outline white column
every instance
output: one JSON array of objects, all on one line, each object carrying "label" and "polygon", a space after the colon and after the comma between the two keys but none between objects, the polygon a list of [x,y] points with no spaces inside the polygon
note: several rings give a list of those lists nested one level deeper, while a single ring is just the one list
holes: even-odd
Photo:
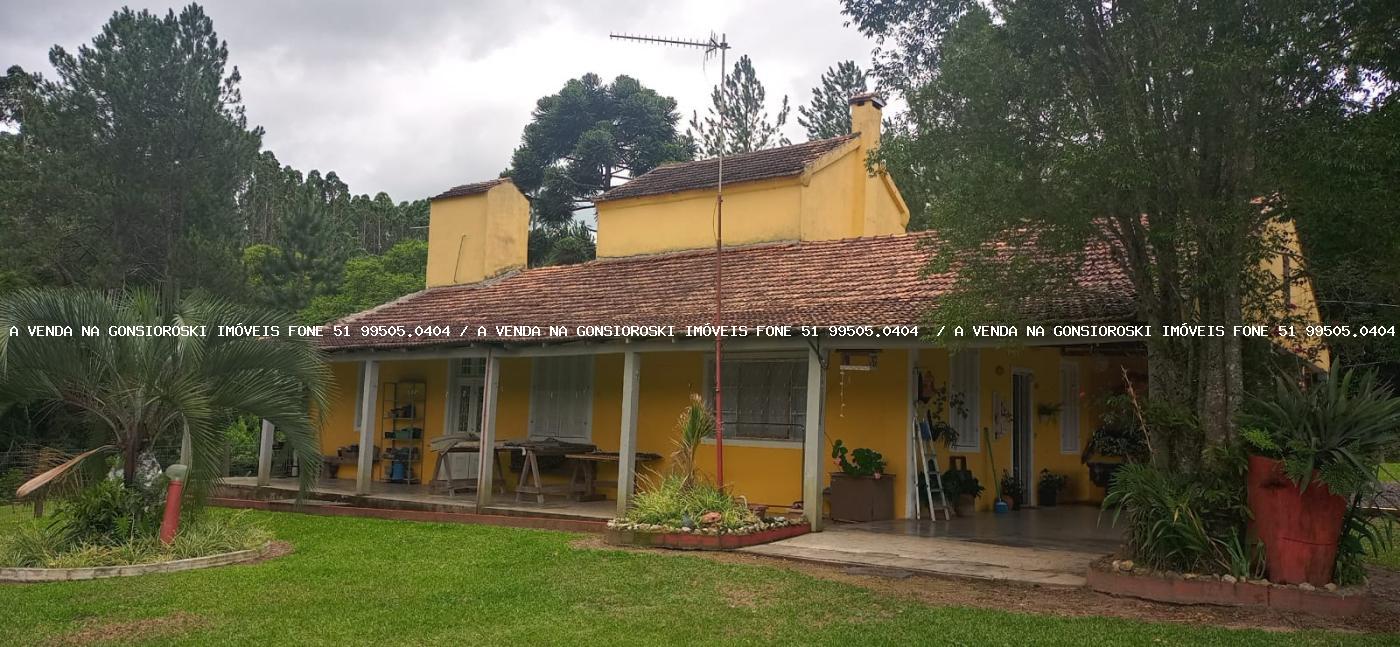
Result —
[{"label": "white column", "polygon": [[626,351],[624,355],[622,394],[622,402],[617,493],[616,498],[618,519],[625,516],[629,508],[635,485],[636,445],[638,407],[639,401],[640,354],[634,351]]},{"label": "white column", "polygon": [[270,486],[272,456],[275,432],[275,426],[268,420],[262,420],[258,459],[257,478],[258,486]]},{"label": "white column", "polygon": [[366,360],[364,364],[361,407],[361,427],[359,431],[359,451],[356,481],[356,494],[366,495],[371,493],[377,424],[379,418],[377,410],[378,399],[377,395],[378,387],[379,363],[374,360]]},{"label": "white column", "polygon": [[479,465],[477,483],[477,512],[481,513],[491,504],[494,487],[496,456],[494,445],[496,437],[497,405],[499,390],[500,358],[492,351],[488,351],[485,367],[485,379],[482,408],[482,419],[480,439]]},{"label": "white column", "polygon": [[804,514],[813,531],[821,530],[823,505],[822,492],[823,444],[824,405],[826,385],[825,372],[822,362],[822,354],[814,348],[809,348],[808,356],[806,404],[803,455],[803,506]]},{"label": "white column", "polygon": [[906,479],[906,519],[916,519],[919,511],[918,490],[918,475],[921,468],[918,464],[917,450],[914,427],[917,423],[916,406],[918,399],[918,359],[919,349],[910,347],[907,352],[906,374],[907,384],[906,410],[907,414],[905,427],[906,437],[906,469],[908,473]]}]

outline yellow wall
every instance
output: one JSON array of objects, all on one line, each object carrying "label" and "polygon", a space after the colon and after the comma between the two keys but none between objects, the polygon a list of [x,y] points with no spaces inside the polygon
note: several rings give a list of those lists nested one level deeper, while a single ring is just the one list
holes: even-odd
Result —
[{"label": "yellow wall", "polygon": [[507,180],[480,194],[432,200],[430,206],[429,249],[426,278],[428,287],[477,282],[526,265],[529,213],[528,200]]},{"label": "yellow wall", "polygon": [[[884,174],[870,175],[865,167],[866,150],[854,140],[813,162],[802,176],[725,185],[724,241],[727,246],[776,241],[823,240],[904,233],[910,214],[894,186]],[[616,257],[713,247],[715,239],[715,192],[709,189],[598,202],[597,253],[599,257]]]},{"label": "yellow wall", "polygon": [[[1080,365],[1080,448],[1096,426],[1104,395],[1122,388],[1121,365],[1140,373],[1146,368],[1142,358],[1064,357],[1055,348],[980,349],[980,426],[992,429],[994,392],[1010,410],[1012,374],[1020,368],[1033,372],[1034,472],[1045,468],[1071,477],[1061,501],[1099,501],[1103,491],[1090,483],[1078,452],[1061,453],[1059,443],[1060,416],[1040,417],[1037,405],[1060,402],[1060,365],[1063,360]],[[882,453],[895,480],[896,516],[906,516],[910,477],[908,401],[912,380],[907,349],[882,350],[875,371],[842,371],[840,350],[831,352],[828,363],[825,423],[822,457],[824,487],[836,467],[830,457],[830,446],[839,438],[850,448],[869,447]],[[643,480],[666,469],[675,444],[677,418],[693,393],[703,394],[710,388],[705,382],[706,352],[670,352],[642,354],[637,451],[660,454],[663,460],[638,466]],[[725,478],[731,489],[751,502],[785,507],[801,499],[802,444],[732,440],[725,445]],[[622,355],[596,355],[591,441],[604,451],[618,450],[621,413]],[[389,397],[383,385],[396,380],[417,380],[427,382],[426,441],[443,434],[449,364],[446,360],[381,362],[380,416]],[[531,359],[506,357],[502,361],[497,420],[498,439],[524,438],[528,435]],[[358,442],[353,426],[357,363],[333,364],[337,388],[322,439],[325,452],[332,455],[337,447]],[[980,451],[954,454],[939,445],[940,468],[947,469],[949,455],[962,455],[986,489],[977,507],[990,509],[1001,472],[1010,468],[1012,439],[1009,433],[991,442],[997,470],[992,470],[984,443]],[[917,367],[931,373],[938,386],[946,387],[950,365],[947,350],[930,348],[917,351]],[[698,453],[698,465],[708,478],[714,479],[715,454],[713,442],[704,443]],[[431,479],[436,457],[425,441],[425,459],[419,471],[423,479]],[[354,479],[355,467],[351,464],[340,468],[339,478]],[[616,479],[612,468],[606,468],[599,479]],[[517,475],[507,470],[506,478],[513,489]],[[568,475],[552,474],[547,479],[560,481]],[[375,436],[382,446],[382,428]]]},{"label": "yellow wall", "polygon": [[[1274,278],[1275,284],[1281,287],[1274,295],[1280,299],[1279,303],[1285,310],[1280,317],[1301,319],[1303,323],[1322,323],[1312,283],[1306,272],[1307,268],[1294,222],[1274,220],[1267,225],[1270,236],[1275,237],[1282,246],[1278,253],[1270,255],[1264,263],[1264,267]],[[1281,345],[1289,350],[1304,356],[1316,358],[1314,363],[1323,370],[1330,368],[1330,352],[1321,336],[1308,337],[1304,329],[1295,328],[1296,337],[1292,340],[1280,340]],[[1292,309],[1282,302],[1283,273],[1285,255],[1290,259],[1290,274],[1294,279],[1289,290]]]},{"label": "yellow wall", "polygon": [[[597,256],[613,257],[712,247],[715,239],[715,195],[713,189],[603,202],[598,203]],[[801,185],[796,177],[725,186],[724,240],[727,245],[740,245],[766,241],[795,240],[800,237]]]}]

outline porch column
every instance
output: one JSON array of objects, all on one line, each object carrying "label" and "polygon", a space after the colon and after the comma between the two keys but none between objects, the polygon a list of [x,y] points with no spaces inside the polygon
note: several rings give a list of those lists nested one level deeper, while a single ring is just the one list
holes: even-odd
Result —
[{"label": "porch column", "polygon": [[628,511],[635,486],[636,442],[639,393],[640,357],[637,351],[625,351],[624,358],[622,393],[622,400],[617,493],[616,498],[618,519],[625,516]]},{"label": "porch column", "polygon": [[494,490],[494,469],[496,465],[496,454],[494,446],[496,435],[497,408],[499,389],[500,359],[493,350],[489,350],[485,363],[485,381],[483,393],[481,433],[479,439],[479,463],[476,491],[477,495],[476,512],[481,514],[491,503]]},{"label": "porch column", "polygon": [[822,361],[822,354],[814,347],[809,347],[808,354],[807,382],[804,439],[803,450],[803,512],[813,531],[821,530],[823,505],[822,494],[822,460],[824,419],[824,405],[826,385],[825,372]]},{"label": "porch column", "polygon": [[378,400],[377,396],[379,369],[379,363],[374,360],[366,360],[364,364],[361,409],[361,427],[359,431],[359,450],[355,493],[361,495],[371,494],[373,469],[375,454],[375,445],[378,416],[376,411]]},{"label": "porch column", "polygon": [[257,486],[270,486],[272,456],[275,431],[274,425],[270,421],[263,419],[261,423],[261,430],[259,448],[257,474]]}]

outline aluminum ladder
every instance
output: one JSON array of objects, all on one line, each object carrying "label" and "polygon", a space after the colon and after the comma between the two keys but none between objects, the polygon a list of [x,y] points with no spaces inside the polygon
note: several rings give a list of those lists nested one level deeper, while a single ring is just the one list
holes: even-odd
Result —
[{"label": "aluminum ladder", "polygon": [[[937,441],[928,437],[932,434],[925,433],[923,424],[916,420],[912,431],[916,445],[919,460],[918,473],[922,476],[930,520],[937,521],[939,511],[943,512],[944,520],[951,520],[953,512],[946,495],[938,468]],[[916,500],[916,520],[921,518],[923,502]],[[939,505],[935,505],[934,494],[937,493]],[[931,462],[934,468],[929,470]]]}]

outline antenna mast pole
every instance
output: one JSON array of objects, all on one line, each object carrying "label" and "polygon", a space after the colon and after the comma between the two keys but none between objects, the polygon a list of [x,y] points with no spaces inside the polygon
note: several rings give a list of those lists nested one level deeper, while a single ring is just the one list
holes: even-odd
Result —
[{"label": "antenna mast pole", "polygon": [[702,49],[707,59],[718,51],[721,63],[721,69],[718,146],[718,163],[716,205],[715,276],[715,313],[714,317],[715,337],[714,385],[716,465],[716,481],[720,488],[724,488],[723,451],[722,364],[723,341],[722,308],[722,286],[723,268],[722,259],[723,185],[726,148],[727,88],[727,52],[730,47],[725,34],[720,34],[718,38],[712,32],[709,38],[704,40],[676,39],[618,34],[610,34],[610,38],[662,44]]}]

